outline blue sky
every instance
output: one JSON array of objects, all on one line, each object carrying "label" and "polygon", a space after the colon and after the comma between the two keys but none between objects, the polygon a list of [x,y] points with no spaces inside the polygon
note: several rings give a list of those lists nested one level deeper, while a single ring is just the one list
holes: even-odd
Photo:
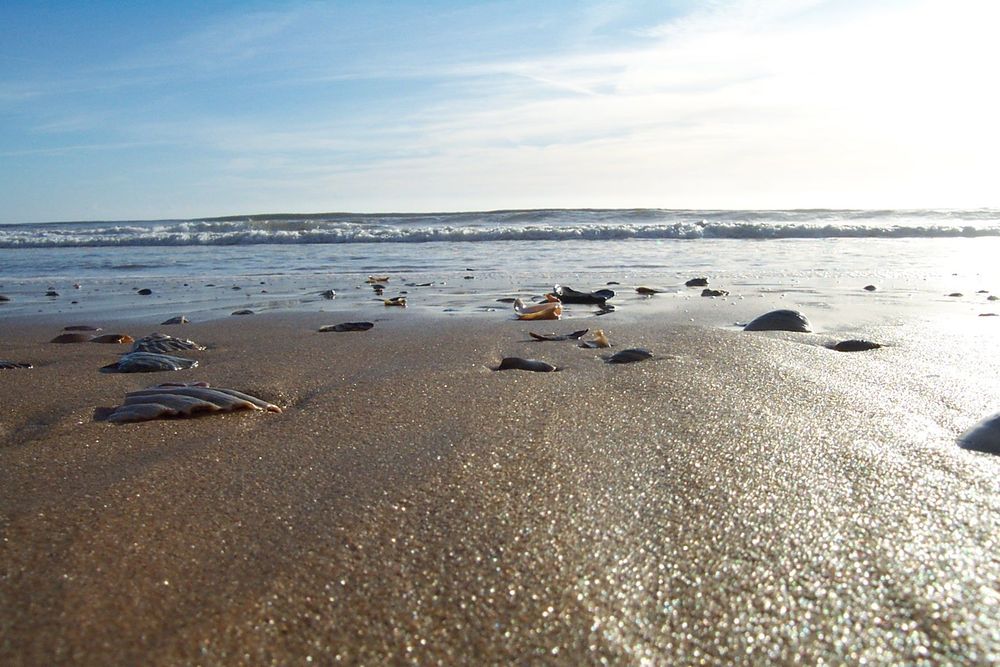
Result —
[{"label": "blue sky", "polygon": [[991,32],[1000,21],[997,3],[968,0],[713,0],[704,2],[546,1],[454,2],[24,2],[5,0],[0,12],[0,222],[187,217],[260,212],[469,210],[544,207],[1000,207],[995,166],[1000,149],[1000,107],[995,81],[1000,49]]}]

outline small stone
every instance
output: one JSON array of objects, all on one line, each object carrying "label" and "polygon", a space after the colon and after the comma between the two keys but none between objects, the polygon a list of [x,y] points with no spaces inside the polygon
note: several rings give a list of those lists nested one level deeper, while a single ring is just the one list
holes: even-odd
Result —
[{"label": "small stone", "polygon": [[689,280],[684,284],[689,287],[707,287],[709,283],[707,278],[702,277],[698,277]]},{"label": "small stone", "polygon": [[870,292],[876,291],[876,286],[874,285],[868,284],[870,285],[866,285],[863,289]]},{"label": "small stone", "polygon": [[137,291],[137,294],[146,296],[152,294],[152,290],[148,288],[144,288]]}]

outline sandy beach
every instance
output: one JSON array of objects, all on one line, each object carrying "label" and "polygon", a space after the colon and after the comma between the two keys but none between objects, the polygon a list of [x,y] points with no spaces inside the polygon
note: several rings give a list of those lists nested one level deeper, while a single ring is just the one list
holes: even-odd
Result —
[{"label": "sandy beach", "polygon": [[[972,422],[990,413],[994,358],[985,359],[981,377],[947,373],[948,359],[917,335],[864,355],[832,352],[822,334],[753,333],[681,324],[672,319],[586,320],[582,326],[603,326],[616,348],[646,347],[654,359],[616,366],[572,342],[535,342],[526,332],[568,332],[581,322],[522,322],[500,318],[435,318],[387,311],[367,333],[317,333],[318,326],[356,319],[350,312],[265,315],[162,328],[154,322],[88,322],[136,336],[160,329],[205,343],[198,368],[170,373],[105,375],[96,371],[124,349],[98,344],[47,344],[61,328],[54,319],[5,322],[3,358],[33,361],[34,369],[0,371],[0,662],[7,665],[106,664],[553,663],[988,663],[1000,659],[999,458],[961,450],[954,440]],[[169,379],[239,389],[282,406],[283,413],[240,413],[119,425],[94,420],[95,408],[117,406],[127,392]],[[544,359],[562,368],[554,373],[492,370],[505,355]]]}]

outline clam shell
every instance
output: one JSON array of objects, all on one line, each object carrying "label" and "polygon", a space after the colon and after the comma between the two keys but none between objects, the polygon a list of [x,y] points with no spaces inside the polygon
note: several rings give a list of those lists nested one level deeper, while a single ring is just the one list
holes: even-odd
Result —
[{"label": "clam shell", "polygon": [[546,362],[535,359],[527,359],[516,357],[506,357],[501,362],[497,370],[511,370],[511,369],[532,371],[537,372],[550,372],[558,370],[555,366]]},{"label": "clam shell", "polygon": [[132,347],[131,352],[143,352],[166,353],[187,350],[205,350],[205,346],[200,345],[191,340],[179,338],[156,332],[137,340]]},{"label": "clam shell", "polygon": [[170,325],[185,324],[189,322],[189,321],[185,316],[181,315],[169,319],[160,324],[163,325]]},{"label": "clam shell", "polygon": [[640,348],[632,348],[618,352],[607,359],[607,363],[618,364],[638,362],[652,358],[652,353],[647,350]]},{"label": "clam shell", "polygon": [[842,352],[848,352],[865,351],[882,347],[880,344],[870,341],[858,339],[851,339],[838,342],[836,344],[830,345],[830,349]]},{"label": "clam shell", "polygon": [[807,333],[811,332],[811,326],[805,315],[797,311],[786,309],[779,309],[764,314],[753,320],[744,327],[744,331],[763,331],[774,330],[800,332]]},{"label": "clam shell", "polygon": [[964,449],[995,454],[1000,454],[1000,412],[984,420],[962,435],[957,444]]},{"label": "clam shell", "polygon": [[92,337],[90,334],[77,332],[72,332],[70,333],[64,333],[57,336],[48,342],[50,343],[65,344],[79,343],[88,342]]},{"label": "clam shell", "polygon": [[113,409],[105,419],[114,423],[123,423],[144,421],[168,417],[190,417],[200,413],[230,412],[240,410],[247,410],[281,412],[281,408],[266,401],[235,390],[209,387],[207,383],[193,383],[189,384],[167,383],[126,394],[123,404]]},{"label": "clam shell", "polygon": [[147,352],[131,352],[120,357],[118,361],[101,368],[101,372],[114,373],[126,373],[172,371],[181,370],[196,367],[199,363],[195,360],[170,355]]}]

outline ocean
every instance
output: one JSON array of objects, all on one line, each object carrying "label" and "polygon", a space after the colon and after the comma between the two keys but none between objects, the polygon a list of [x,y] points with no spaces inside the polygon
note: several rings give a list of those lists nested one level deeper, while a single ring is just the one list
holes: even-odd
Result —
[{"label": "ocean", "polygon": [[[612,284],[620,317],[665,312],[697,316],[716,326],[737,323],[765,305],[810,309],[821,320],[840,328],[854,320],[878,324],[909,318],[940,317],[956,311],[978,315],[988,311],[990,290],[1000,290],[1000,210],[882,210],[711,211],[635,209],[631,210],[539,210],[418,214],[283,214],[185,220],[0,224],[0,293],[11,300],[0,303],[0,318],[47,314],[126,318],[181,314],[203,319],[227,316],[238,307],[261,311],[383,309],[365,280],[372,273],[391,277],[385,296],[406,295],[410,308],[432,313],[493,313],[510,309],[497,298],[538,296],[559,283],[587,291]],[[730,297],[700,301],[700,291],[683,286],[687,278],[707,276],[712,287],[730,291]],[[642,285],[664,290],[654,298],[640,297],[633,288]],[[143,287],[154,292],[147,297],[136,294]],[[334,300],[321,294],[334,289]]]}]

